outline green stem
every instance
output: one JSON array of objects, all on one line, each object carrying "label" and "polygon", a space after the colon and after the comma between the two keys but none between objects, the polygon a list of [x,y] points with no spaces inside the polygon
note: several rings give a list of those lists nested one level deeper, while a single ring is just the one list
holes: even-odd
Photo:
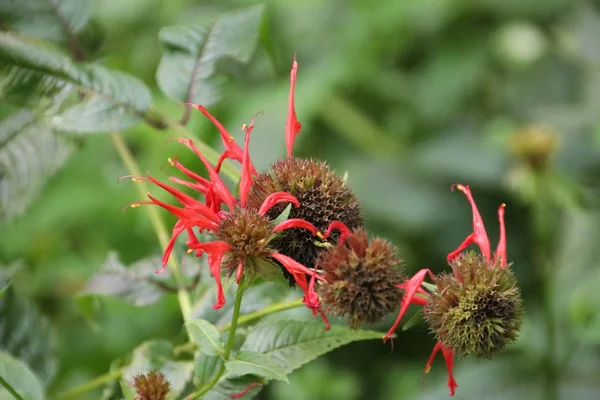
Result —
[{"label": "green stem", "polygon": [[67,391],[56,396],[54,400],[67,400],[71,399],[80,398],[82,394],[102,386],[107,383],[119,379],[122,375],[122,370],[119,369],[108,373],[98,377],[79,386],[73,388]]},{"label": "green stem", "polygon": [[[295,300],[281,303],[277,303],[254,312],[246,314],[241,316],[238,321],[238,325],[247,323],[270,314],[295,308],[299,307],[303,305],[302,299]],[[225,324],[219,328],[219,331],[224,332],[231,328],[231,324]]]},{"label": "green stem", "polygon": [[15,390],[5,379],[0,376],[0,385],[4,387],[16,400],[23,400],[23,399]]},{"label": "green stem", "polygon": [[[169,260],[168,265],[174,275],[178,288],[178,299],[184,322],[187,322],[191,313],[192,305],[190,295],[184,287],[184,281],[179,262],[173,254]],[[134,157],[120,133],[115,132],[111,134],[113,143],[126,167],[130,173],[136,176],[142,176],[141,171]],[[169,241],[169,237],[167,229],[158,212],[155,207],[146,207],[150,220],[152,226],[159,240],[161,247],[165,250]],[[141,197],[145,197],[148,190],[147,186],[145,182],[138,182],[135,187]]]},{"label": "green stem", "polygon": [[207,384],[203,386],[195,392],[186,397],[184,400],[192,400],[197,399],[212,389],[219,381],[225,371],[225,363],[230,357],[234,342],[235,334],[238,324],[243,294],[243,289],[239,288],[236,295],[232,318],[229,330],[229,334],[227,340],[223,357],[224,362],[215,377]]}]

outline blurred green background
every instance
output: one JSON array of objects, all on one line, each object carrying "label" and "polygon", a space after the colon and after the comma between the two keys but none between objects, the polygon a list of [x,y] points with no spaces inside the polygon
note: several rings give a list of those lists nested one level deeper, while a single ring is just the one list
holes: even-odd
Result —
[{"label": "blurred green background", "polygon": [[[299,64],[295,109],[303,127],[294,154],[326,159],[341,175],[347,170],[349,182],[361,201],[370,232],[391,239],[411,273],[421,268],[442,271],[446,257],[471,231],[471,211],[462,195],[449,191],[452,183],[470,184],[493,243],[497,240],[496,206],[507,203],[508,252],[524,294],[526,315],[520,341],[492,360],[457,360],[455,374],[459,386],[455,399],[600,399],[600,209],[597,201],[600,185],[600,2],[572,0],[401,0],[359,1],[267,0],[261,43],[248,64],[225,83],[222,100],[210,109],[239,140],[242,126],[260,110],[250,148],[257,169],[264,170],[285,153],[284,131],[291,60],[296,53]],[[112,360],[133,350],[141,341],[153,338],[172,339],[181,334],[181,320],[175,295],[148,306],[139,308],[111,298],[101,299],[93,317],[83,312],[75,297],[113,250],[127,264],[161,251],[145,211],[121,209],[139,197],[130,181],[116,182],[127,173],[107,134],[89,135],[81,139],[77,149],[25,214],[0,224],[0,261],[5,265],[22,264],[13,288],[33,300],[50,320],[57,339],[58,373],[50,388],[59,391],[106,373]],[[347,345],[291,374],[290,384],[271,383],[258,398],[278,400],[331,399],[431,399],[448,397],[445,369],[441,355],[425,379],[423,369],[434,339],[423,325],[399,334],[393,349],[377,340]],[[154,77],[163,51],[157,35],[163,26],[187,23],[253,3],[248,1],[139,0],[95,0],[91,23],[82,36],[93,61],[139,76],[152,90],[155,107],[177,121],[184,111],[159,91]],[[177,134],[141,123],[123,132],[141,167],[162,178],[167,158],[178,155],[197,171],[201,167],[180,144],[166,141]],[[212,146],[221,146],[216,129],[198,113],[193,113],[188,128]],[[395,315],[373,328],[386,332]],[[52,36],[41,28],[33,35]]]}]

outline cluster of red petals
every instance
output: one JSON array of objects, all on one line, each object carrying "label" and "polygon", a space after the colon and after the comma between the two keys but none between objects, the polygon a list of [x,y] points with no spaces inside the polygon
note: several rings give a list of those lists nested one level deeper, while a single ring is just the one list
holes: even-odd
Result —
[{"label": "cluster of red petals", "polygon": [[[209,267],[218,287],[217,300],[213,308],[220,308],[226,303],[220,278],[222,260],[231,248],[228,243],[221,241],[200,242],[197,235],[203,232],[209,233],[218,231],[220,222],[227,214],[237,208],[245,208],[249,192],[257,172],[250,159],[248,150],[250,134],[254,126],[254,119],[250,125],[244,125],[245,139],[243,150],[235,141],[222,124],[201,105],[189,104],[209,118],[219,131],[225,149],[215,166],[211,165],[190,139],[176,139],[197,154],[207,170],[209,178],[204,178],[186,168],[176,159],[169,159],[170,163],[192,181],[171,177],[171,181],[184,185],[204,194],[204,203],[169,185],[157,180],[150,176],[132,178],[136,180],[145,180],[153,183],[170,193],[180,203],[179,207],[161,201],[148,193],[149,201],[136,203],[131,205],[152,204],[157,205],[167,210],[178,218],[163,257],[163,268],[159,272],[164,271],[178,236],[185,232],[188,238],[187,243],[189,253],[194,251],[197,257],[207,253]],[[320,301],[315,290],[316,280],[325,280],[313,270],[280,253],[274,252],[269,255],[283,265],[294,277],[298,285],[304,292],[304,303],[316,314],[321,315],[329,330],[329,323],[320,308]],[[295,135],[300,131],[300,124],[296,118],[294,107],[294,89],[296,77],[297,65],[294,57],[291,79],[288,115],[286,126],[286,140],[289,157],[292,151]],[[241,163],[241,177],[239,185],[239,201],[231,192],[219,176],[220,167],[225,159],[231,159]],[[271,208],[282,202],[292,203],[297,207],[301,206],[296,197],[287,192],[276,192],[267,197],[257,212],[264,216]],[[272,227],[274,233],[287,229],[302,228],[309,230],[312,234],[322,236],[314,226],[307,221],[299,219],[289,219]],[[237,281],[241,280],[244,263],[238,265],[236,276]]]},{"label": "cluster of red petals", "polygon": [[[473,198],[469,186],[458,184],[452,186],[452,189],[456,188],[465,194],[472,208],[473,231],[459,246],[456,250],[448,254],[447,258],[449,262],[455,259],[465,249],[472,244],[477,244],[479,248],[489,265],[496,265],[501,268],[507,267],[506,236],[504,218],[505,203],[498,208],[498,213],[500,228],[500,238],[496,252],[492,257],[490,243],[482,219]],[[422,269],[409,279],[397,286],[405,291],[401,304],[399,314],[394,324],[385,336],[384,341],[391,338],[410,304],[425,306],[429,301],[429,293],[422,288],[422,284],[428,274],[435,282],[435,275],[428,269]],[[454,358],[454,353],[452,349],[446,346],[439,340],[434,347],[430,357],[426,364],[425,373],[429,372],[436,354],[441,351],[445,361],[448,372],[448,386],[450,390],[450,395],[454,396],[457,385],[453,376]]]}]

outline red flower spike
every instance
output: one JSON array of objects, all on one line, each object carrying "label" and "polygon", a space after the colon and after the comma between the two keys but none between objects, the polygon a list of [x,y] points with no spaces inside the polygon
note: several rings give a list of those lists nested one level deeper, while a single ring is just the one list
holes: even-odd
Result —
[{"label": "red flower spike", "polygon": [[495,254],[496,261],[500,260],[500,268],[506,267],[507,263],[506,237],[506,233],[504,217],[505,211],[505,204],[501,204],[498,209],[498,213],[500,228],[500,237],[498,245]]},{"label": "red flower spike", "polygon": [[285,131],[286,139],[286,143],[288,158],[291,158],[295,140],[296,135],[298,134],[301,128],[301,125],[298,121],[296,115],[294,101],[294,96],[296,79],[298,64],[296,61],[296,57],[294,55],[293,65],[290,74],[290,88],[288,104],[288,114],[287,118]]},{"label": "red flower spike", "polygon": [[284,202],[291,202],[294,206],[298,208],[300,204],[296,197],[290,193],[284,192],[275,192],[268,196],[264,201],[260,207],[259,212],[258,210],[259,215],[264,215],[273,207],[279,203]]},{"label": "red flower spike", "polygon": [[181,143],[182,143],[192,150],[201,160],[207,169],[208,172],[213,186],[225,204],[232,210],[234,209],[235,205],[235,199],[227,187],[223,182],[214,168],[206,159],[199,150],[193,143],[191,139],[176,139]]},{"label": "red flower spike", "polygon": [[312,235],[315,236],[319,233],[317,229],[312,223],[302,219],[288,219],[276,225],[273,229],[274,232],[278,232],[283,230],[295,228],[301,228],[306,229],[311,232]]},{"label": "red flower spike", "polygon": [[[270,257],[274,258],[282,264],[290,273],[295,274],[299,273],[307,275],[312,275],[314,270],[308,268],[289,257],[277,252],[270,253]],[[321,276],[315,273],[315,278],[322,281],[327,281]]]},{"label": "red flower spike", "polygon": [[465,194],[472,208],[473,224],[473,233],[469,235],[456,251],[449,253],[446,260],[450,261],[457,257],[468,245],[475,243],[479,246],[482,253],[488,262],[490,262],[491,256],[491,249],[489,239],[486,232],[483,221],[472,196],[469,186],[465,186],[460,184],[454,184],[451,189],[456,188]]},{"label": "red flower spike", "polygon": [[328,238],[335,229],[339,230],[341,233],[339,241],[342,245],[345,241],[346,237],[350,234],[351,234],[351,231],[343,222],[339,221],[333,221],[329,226],[324,236],[326,238]]},{"label": "red flower spike", "polygon": [[248,195],[253,182],[252,179],[252,171],[250,162],[249,149],[249,144],[250,134],[254,125],[244,127],[246,133],[245,136],[245,141],[241,171],[240,188],[240,205],[245,208]]},{"label": "red flower spike", "polygon": [[175,206],[165,203],[157,199],[148,193],[147,195],[152,201],[152,203],[160,206],[168,211],[174,215],[179,219],[185,221],[186,225],[197,226],[202,229],[214,230],[218,228],[218,224],[211,220],[188,209],[175,207]]},{"label": "red flower spike", "polygon": [[383,338],[384,342],[388,339],[392,337],[394,332],[399,324],[403,316],[407,310],[409,305],[414,301],[415,296],[419,289],[427,274],[429,274],[433,280],[434,276],[429,269],[422,269],[415,274],[412,278],[405,282],[405,293],[402,300],[399,314],[395,322],[388,332]]}]

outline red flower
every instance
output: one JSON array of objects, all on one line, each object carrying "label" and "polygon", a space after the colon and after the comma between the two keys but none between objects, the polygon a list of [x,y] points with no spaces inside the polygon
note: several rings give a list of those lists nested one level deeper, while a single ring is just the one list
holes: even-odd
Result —
[{"label": "red flower", "polygon": [[[197,154],[207,169],[210,179],[205,179],[190,171],[178,162],[171,160],[171,164],[196,182],[183,181],[175,178],[171,180],[195,189],[205,195],[204,203],[148,175],[144,178],[137,177],[133,180],[147,180],[159,186],[174,196],[182,207],[178,207],[163,202],[148,194],[149,200],[131,205],[152,204],[158,205],[170,212],[178,218],[163,257],[163,271],[173,249],[176,238],[185,231],[188,236],[188,252],[195,252],[197,257],[207,253],[209,266],[218,288],[217,301],[213,308],[219,308],[224,305],[225,299],[220,279],[222,262],[226,257],[237,262],[236,280],[240,282],[246,258],[256,254],[271,257],[281,263],[288,272],[293,275],[298,285],[304,292],[304,302],[314,313],[322,316],[328,327],[328,323],[320,308],[320,301],[315,290],[315,280],[325,280],[314,271],[288,257],[268,248],[268,242],[276,233],[286,229],[301,228],[308,230],[314,235],[322,236],[314,226],[305,220],[297,219],[289,219],[273,226],[264,216],[272,207],[282,202],[291,203],[299,207],[299,202],[293,195],[283,192],[274,193],[267,197],[259,209],[247,208],[246,203],[255,172],[248,153],[249,138],[253,127],[253,123],[245,127],[245,145],[241,155],[234,141],[225,141],[227,148],[218,162],[226,158],[241,159],[242,167],[238,202],[218,174],[217,169],[210,164],[190,139],[177,139]],[[254,218],[254,220],[265,218],[263,222],[268,224],[268,231],[259,231],[260,238],[244,233],[236,236],[237,232],[223,232],[225,222],[232,215],[242,219]],[[194,229],[217,236],[234,237],[235,240],[218,240],[207,242],[200,242]],[[237,225],[234,217],[232,228],[245,229],[248,225],[244,219]],[[205,110],[203,112],[219,126],[218,122]],[[243,253],[253,248],[254,254]],[[224,203],[229,210],[220,210]],[[247,228],[254,229],[254,225]]]},{"label": "red flower", "polygon": [[[472,208],[473,226],[473,231],[459,246],[456,250],[448,254],[447,259],[450,262],[460,255],[460,253],[470,245],[474,243],[478,245],[482,254],[489,265],[496,265],[503,269],[507,264],[505,223],[504,225],[504,203],[499,207],[498,212],[500,227],[500,238],[497,249],[492,260],[489,240],[481,217],[473,198],[469,186],[458,185],[452,185],[465,194]],[[422,288],[422,283],[428,274],[433,281],[437,280],[435,276],[429,269],[422,269],[411,278],[397,287],[404,289],[405,293],[402,301],[399,314],[394,324],[385,336],[384,341],[391,338],[410,304],[424,306],[428,304],[430,294]],[[454,357],[454,351],[438,340],[426,365],[425,372],[429,372],[435,355],[441,350],[444,357],[448,373],[448,386],[450,390],[450,395],[454,396],[457,385],[453,377]]]}]

